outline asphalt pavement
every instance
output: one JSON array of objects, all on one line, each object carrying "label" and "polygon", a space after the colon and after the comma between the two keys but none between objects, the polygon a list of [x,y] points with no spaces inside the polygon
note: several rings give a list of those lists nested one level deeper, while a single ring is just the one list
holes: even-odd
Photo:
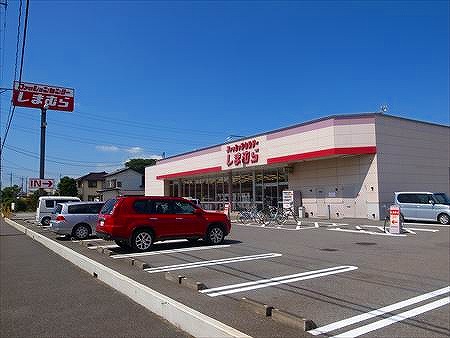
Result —
[{"label": "asphalt pavement", "polygon": [[[384,232],[382,222],[363,220],[303,220],[301,224],[289,223],[281,226],[274,224],[269,226],[234,224],[231,233],[222,246],[211,247],[200,241],[194,245],[185,241],[156,243],[151,252],[138,254],[115,247],[114,243],[93,238],[82,243],[59,238],[43,227],[37,227],[25,215],[14,218],[28,227],[133,279],[186,305],[254,337],[303,337],[315,335],[323,336],[364,337],[449,337],[450,249],[450,228],[431,223],[408,223],[400,236]],[[318,327],[305,333],[289,324],[278,322],[259,314],[243,305],[242,297],[274,307],[297,318],[311,319]],[[186,277],[204,284],[205,290],[195,291],[166,280],[166,272]],[[146,264],[146,269],[129,267],[131,259]]]},{"label": "asphalt pavement", "polygon": [[88,274],[8,225],[1,219],[0,228],[0,337],[189,337],[189,336],[113,289],[100,282]]}]

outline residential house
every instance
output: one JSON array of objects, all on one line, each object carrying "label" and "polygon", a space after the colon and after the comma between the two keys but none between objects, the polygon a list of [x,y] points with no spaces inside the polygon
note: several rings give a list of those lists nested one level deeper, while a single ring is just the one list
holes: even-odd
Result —
[{"label": "residential house", "polygon": [[76,179],[78,191],[79,195],[83,201],[90,201],[101,200],[101,195],[96,191],[103,187],[104,177],[107,173],[104,171],[102,172],[92,172]]},{"label": "residential house", "polygon": [[144,195],[144,175],[130,168],[124,168],[111,173],[104,176],[105,181],[102,189],[98,189],[97,193],[101,195],[103,202],[111,198],[122,195]]}]

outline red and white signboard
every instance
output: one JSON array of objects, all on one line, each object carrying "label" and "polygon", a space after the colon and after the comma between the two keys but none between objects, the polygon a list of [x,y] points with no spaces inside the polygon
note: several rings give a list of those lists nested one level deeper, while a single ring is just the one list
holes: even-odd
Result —
[{"label": "red and white signboard", "polygon": [[31,191],[37,190],[42,188],[43,189],[54,189],[54,179],[44,179],[34,178],[30,178],[28,184],[28,190]]},{"label": "red and white signboard", "polygon": [[13,104],[16,106],[45,109],[52,110],[56,110],[72,112],[74,108],[74,89],[70,88],[65,88],[40,84],[21,82],[14,81],[13,100]]},{"label": "red and white signboard", "polygon": [[250,140],[232,144],[226,146],[226,161],[227,167],[237,167],[257,164],[259,161],[260,153],[260,141],[256,139]]},{"label": "red and white signboard", "polygon": [[397,205],[391,205],[390,208],[390,233],[393,234],[400,234],[402,226],[400,216],[400,207]]}]

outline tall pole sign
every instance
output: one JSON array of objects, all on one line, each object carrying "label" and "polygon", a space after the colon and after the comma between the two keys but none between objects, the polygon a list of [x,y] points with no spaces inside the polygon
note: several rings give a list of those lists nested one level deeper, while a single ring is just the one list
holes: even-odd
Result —
[{"label": "tall pole sign", "polygon": [[74,89],[70,88],[66,88],[40,84],[21,82],[15,81],[13,89],[13,105],[18,106],[32,108],[37,108],[41,109],[41,132],[40,155],[40,179],[44,179],[45,157],[45,150],[46,120],[46,114],[47,110],[54,110],[72,112],[74,108]]}]

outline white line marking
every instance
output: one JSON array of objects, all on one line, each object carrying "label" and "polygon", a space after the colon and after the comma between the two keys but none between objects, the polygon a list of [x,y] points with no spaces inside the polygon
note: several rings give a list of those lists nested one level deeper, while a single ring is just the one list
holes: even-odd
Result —
[{"label": "white line marking", "polygon": [[111,244],[107,245],[98,245],[88,246],[88,248],[94,250],[92,249],[103,248],[119,248],[119,246],[115,244]]},{"label": "white line marking", "polygon": [[355,227],[357,230],[361,230],[363,229],[359,226],[355,226]]},{"label": "white line marking", "polygon": [[417,226],[415,225],[423,226],[429,226],[446,227],[450,227],[450,224],[446,225],[442,224],[428,223],[413,223],[405,222],[402,224],[407,225]]},{"label": "white line marking", "polygon": [[403,228],[403,230],[409,233],[416,235],[416,233],[409,228]]},{"label": "white line marking", "polygon": [[266,227],[265,225],[256,225],[248,224],[243,226],[247,227],[264,228],[270,230],[283,230],[292,231],[308,229],[314,229],[317,227],[303,227],[297,226],[294,228],[288,228],[277,226],[276,227],[270,226]]},{"label": "white line marking", "polygon": [[360,322],[395,311],[413,304],[419,303],[428,299],[442,295],[450,292],[450,286],[448,286],[422,295],[421,295],[396,303],[362,314],[339,321],[308,331],[309,334],[316,335],[323,334],[329,332],[354,324]]},{"label": "white line marking", "polygon": [[273,278],[250,282],[242,283],[220,287],[202,290],[198,292],[209,294],[207,296],[214,297],[229,294],[258,289],[282,284],[291,283],[299,281],[321,277],[323,276],[335,274],[354,270],[359,268],[353,266],[338,266],[338,267],[306,272],[293,275],[277,277]]},{"label": "white line marking", "polygon": [[408,227],[410,228],[403,228],[406,229],[417,231],[431,232],[436,233],[434,232],[438,232],[441,230],[433,229],[426,229],[418,228],[414,228]]},{"label": "white line marking", "polygon": [[119,258],[138,257],[145,256],[149,256],[163,254],[194,251],[201,250],[216,249],[230,247],[229,243],[226,245],[217,245],[209,246],[193,247],[174,249],[147,252],[137,253],[124,254],[120,254],[109,256],[115,259]]},{"label": "white line marking", "polygon": [[328,229],[326,230],[332,231],[336,231],[347,232],[364,234],[377,235],[386,236],[401,237],[405,237],[408,235],[404,234],[396,234],[384,233],[380,233],[362,230],[353,230],[337,228],[332,228],[334,229]]},{"label": "white line marking", "polygon": [[146,272],[153,273],[171,271],[177,270],[194,268],[206,266],[228,264],[238,262],[242,262],[246,261],[271,258],[282,256],[282,254],[276,253],[269,253],[265,254],[235,257],[230,258],[213,260],[207,261],[201,261],[189,263],[174,265],[160,267],[150,268],[145,269]]},{"label": "white line marking", "polygon": [[85,242],[98,241],[102,241],[102,239],[95,238],[95,239],[78,240],[72,240],[72,242],[76,243],[81,242]]},{"label": "white line marking", "polygon": [[450,303],[450,297],[446,297],[435,301],[402,313],[390,317],[349,331],[343,333],[332,338],[348,338],[357,337],[364,334],[384,327],[395,323],[421,314],[432,310],[436,308],[441,307]]},{"label": "white line marking", "polygon": [[318,222],[314,222],[314,226],[317,228],[319,228],[319,223]]}]

